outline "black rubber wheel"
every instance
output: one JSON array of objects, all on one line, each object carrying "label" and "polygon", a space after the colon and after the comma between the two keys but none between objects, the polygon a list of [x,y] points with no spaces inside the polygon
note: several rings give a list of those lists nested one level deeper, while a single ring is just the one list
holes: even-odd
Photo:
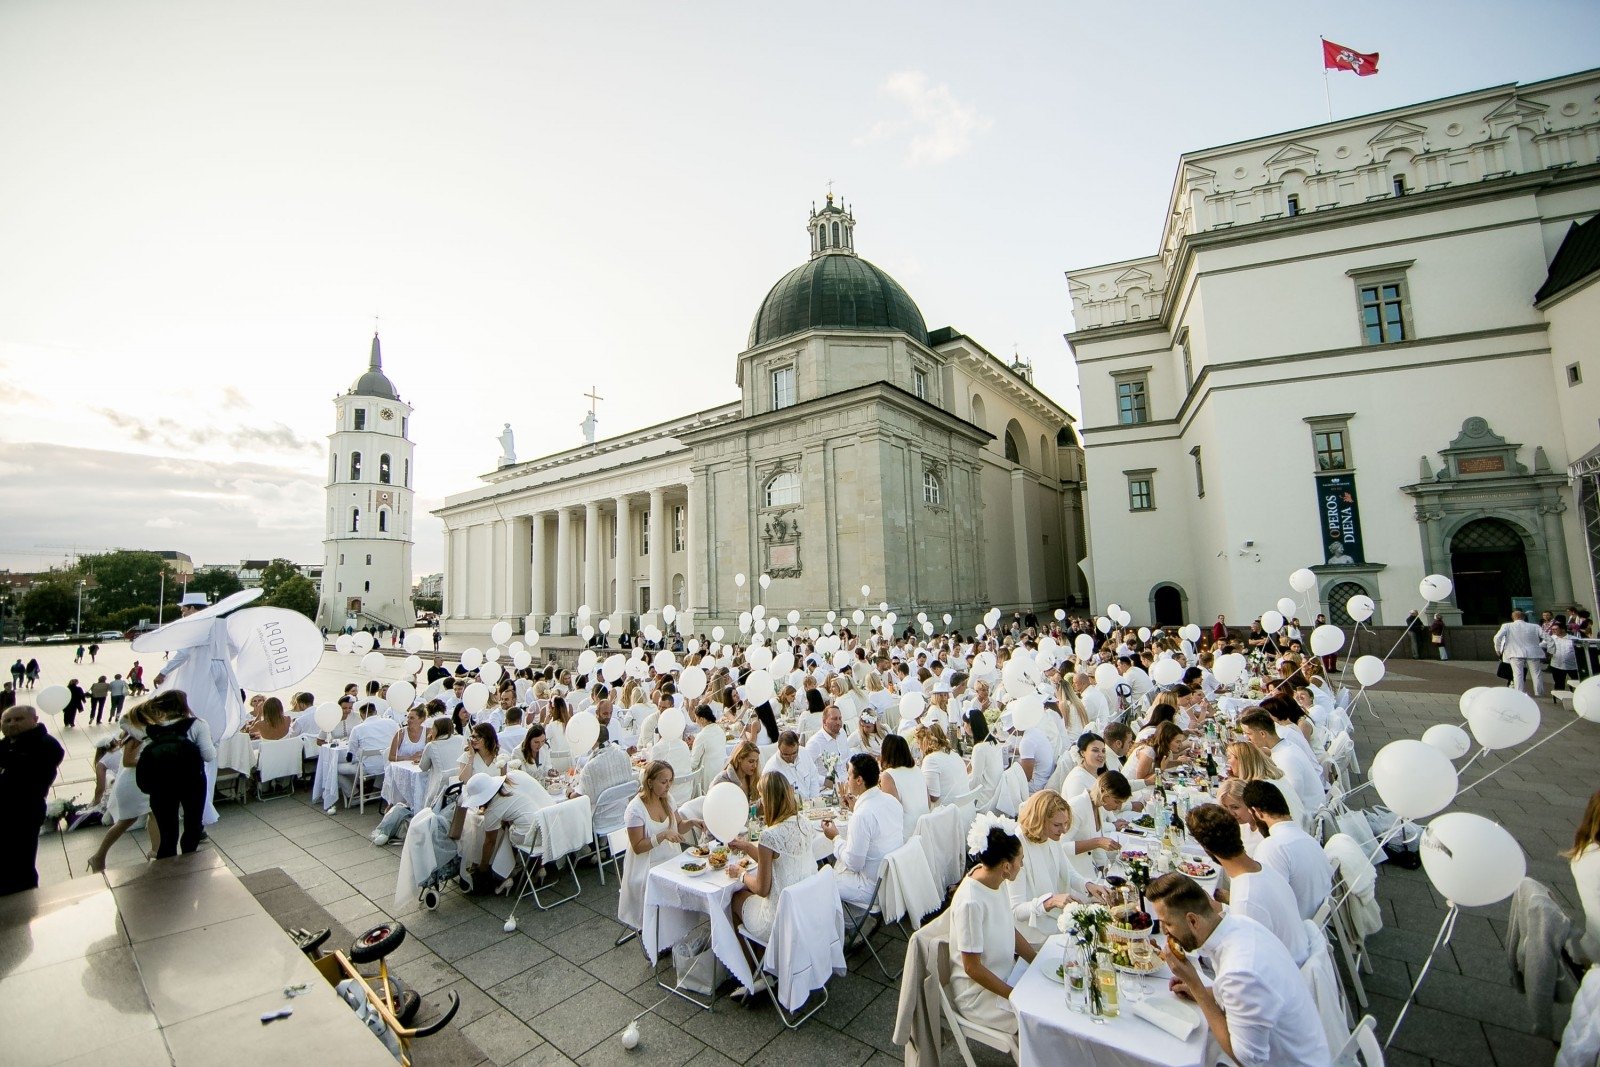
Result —
[{"label": "black rubber wheel", "polygon": [[436,910],[440,901],[439,891],[431,887],[423,890],[420,898],[423,906],[429,910]]},{"label": "black rubber wheel", "polygon": [[403,1026],[410,1027],[421,1008],[422,998],[416,991],[408,987],[399,979],[391,975],[390,979],[391,993],[394,1003],[394,1013],[397,1019]]},{"label": "black rubber wheel", "polygon": [[349,956],[353,963],[362,964],[375,962],[387,956],[403,943],[405,936],[405,928],[401,923],[396,922],[377,926],[356,938],[352,945]]}]

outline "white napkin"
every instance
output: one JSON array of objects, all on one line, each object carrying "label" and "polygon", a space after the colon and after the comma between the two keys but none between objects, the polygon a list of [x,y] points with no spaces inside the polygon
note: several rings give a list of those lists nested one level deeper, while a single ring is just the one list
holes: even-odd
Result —
[{"label": "white napkin", "polygon": [[1181,1041],[1187,1041],[1201,1023],[1197,1009],[1173,996],[1153,998],[1131,1004],[1132,1014],[1158,1027]]}]

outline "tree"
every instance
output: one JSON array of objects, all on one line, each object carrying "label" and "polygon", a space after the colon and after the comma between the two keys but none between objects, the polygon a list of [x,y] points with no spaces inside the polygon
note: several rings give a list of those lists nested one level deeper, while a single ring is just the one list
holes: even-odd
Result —
[{"label": "tree", "polygon": [[214,604],[224,597],[241,591],[243,587],[236,574],[222,570],[212,570],[196,574],[189,582],[187,586],[188,591],[208,594],[210,602]]},{"label": "tree", "polygon": [[71,630],[76,615],[77,605],[76,579],[68,572],[55,572],[32,586],[22,598],[20,608],[22,623],[29,633],[64,630]]},{"label": "tree", "polygon": [[167,563],[156,552],[118,550],[109,552],[82,556],[79,560],[74,577],[92,578],[90,589],[86,591],[86,612],[89,606],[88,599],[92,595],[95,612],[106,614],[119,612],[131,607],[157,602]]},{"label": "tree", "polygon": [[291,578],[300,576],[299,571],[295,564],[283,558],[275,558],[262,570],[261,581],[264,601],[269,604],[274,604],[273,596],[281,584]]},{"label": "tree", "polygon": [[429,611],[436,613],[442,612],[442,597],[414,597],[413,599],[415,608],[418,612]]},{"label": "tree", "polygon": [[277,583],[272,592],[263,597],[263,603],[269,606],[282,607],[297,611],[314,620],[318,604],[318,594],[315,586],[310,580],[299,574],[293,574]]}]

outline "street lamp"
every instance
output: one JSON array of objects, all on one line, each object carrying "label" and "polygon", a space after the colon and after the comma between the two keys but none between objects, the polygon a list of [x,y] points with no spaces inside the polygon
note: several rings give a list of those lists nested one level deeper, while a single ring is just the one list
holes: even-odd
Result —
[{"label": "street lamp", "polygon": [[75,627],[75,636],[81,636],[81,620],[83,591],[86,585],[86,580],[81,579],[78,583],[77,611]]}]

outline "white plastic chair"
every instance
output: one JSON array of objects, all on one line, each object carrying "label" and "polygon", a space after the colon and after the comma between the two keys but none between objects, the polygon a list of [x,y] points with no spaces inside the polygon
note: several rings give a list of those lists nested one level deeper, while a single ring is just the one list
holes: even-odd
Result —
[{"label": "white plastic chair", "polygon": [[263,799],[263,788],[269,783],[287,778],[289,782],[288,795],[293,795],[296,780],[301,772],[304,747],[300,738],[286,738],[278,740],[262,741],[259,753],[256,788],[257,800]]},{"label": "white plastic chair", "polygon": [[959,1052],[967,1067],[977,1067],[968,1044],[969,1039],[1020,1060],[1020,1049],[1017,1035],[1002,1032],[969,1020],[957,1010],[949,993],[949,986],[954,964],[948,940],[940,943],[938,950],[939,992],[944,1019],[954,1038]]},{"label": "white plastic chair", "polygon": [[[776,976],[776,988],[768,981],[772,1001],[785,1027],[796,1029],[825,1005],[828,999],[826,984],[834,975],[846,973],[843,949],[844,917],[832,867],[823,867],[818,873],[784,890],[780,895],[771,935],[766,942],[752,935],[741,925],[737,933],[750,949],[749,955],[755,959],[755,975],[770,974]],[[830,970],[822,974],[809,967],[797,973],[794,961],[786,960],[777,949],[783,943],[813,942],[822,937],[829,937]],[[804,916],[830,909],[834,917],[833,929],[814,929],[805,924]],[[819,1000],[802,1014],[797,1014],[817,989],[823,992]]]},{"label": "white plastic chair", "polygon": [[[522,885],[506,921],[514,928],[515,909],[526,896],[532,896],[538,908],[545,911],[575,898],[581,894],[581,886],[573,857],[582,843],[559,854],[552,854],[549,823],[567,813],[581,813],[578,817],[588,820],[590,812],[590,802],[587,797],[578,796],[539,810],[535,815],[535,824],[528,841],[513,843],[513,850],[522,878]],[[572,891],[548,903],[541,897],[535,874],[539,864],[558,868],[564,859],[573,883]],[[548,893],[553,890],[548,887],[543,891]]]},{"label": "white plastic chair", "polygon": [[1335,1067],[1384,1067],[1385,1060],[1383,1050],[1375,1034],[1376,1021],[1371,1015],[1363,1017],[1335,1054],[1332,1061]]},{"label": "white plastic chair", "polygon": [[960,831],[960,812],[958,808],[943,805],[918,819],[913,836],[921,840],[931,872],[941,896],[961,878],[964,868],[964,841]]},{"label": "white plastic chair", "polygon": [[1330,1049],[1341,1043],[1348,1033],[1352,1020],[1334,967],[1327,940],[1321,926],[1312,920],[1303,920],[1311,952],[1300,968],[1300,973],[1312,997]]},{"label": "white plastic chair", "polygon": [[353,774],[351,790],[345,794],[346,807],[355,802],[364,814],[364,802],[368,799],[380,800],[385,771],[370,775],[365,768],[367,759],[385,757],[389,746],[385,744],[378,747],[366,748],[355,754],[353,765]]},{"label": "white plastic chair", "polygon": [[631,780],[606,788],[594,802],[593,813],[593,845],[601,882],[605,885],[605,865],[609,861],[618,877],[622,877],[620,862],[616,853],[610,850],[608,838],[611,833],[624,827],[625,810],[629,802],[638,792],[638,786]]}]

